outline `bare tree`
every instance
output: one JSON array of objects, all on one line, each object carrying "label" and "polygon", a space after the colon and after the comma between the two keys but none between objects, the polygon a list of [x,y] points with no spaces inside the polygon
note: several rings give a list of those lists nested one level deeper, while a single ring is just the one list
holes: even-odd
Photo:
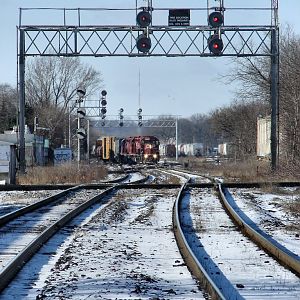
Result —
[{"label": "bare tree", "polygon": [[300,38],[294,34],[291,28],[287,27],[282,35],[280,47],[281,54],[280,59],[280,128],[281,134],[280,138],[281,148],[280,146],[281,154],[281,158],[288,162],[290,166],[295,166],[299,167],[300,149],[300,71]]},{"label": "bare tree", "polygon": [[17,109],[18,97],[17,90],[11,86],[7,84],[0,84],[0,107],[1,111],[0,118],[0,132],[4,132],[3,131],[8,129],[13,126],[16,125],[17,113]]},{"label": "bare tree", "polygon": [[[78,87],[85,87],[87,92],[86,96],[95,94],[100,88],[102,83],[101,74],[92,67],[82,64],[78,57],[73,58],[57,57],[38,57],[28,64],[26,75],[26,104],[34,111],[34,115],[26,115],[27,121],[32,127],[34,116],[38,116],[40,124],[50,129],[50,136],[56,145],[62,142],[57,134],[64,133],[63,126],[66,122],[69,107],[74,107],[74,103],[76,99],[76,92]],[[55,139],[59,139],[59,141],[55,142]]]},{"label": "bare tree", "polygon": [[[162,144],[163,143],[170,143],[175,141],[175,128],[173,127],[159,127],[155,128],[152,128],[152,134],[159,138]],[[158,117],[153,119],[153,121],[162,121],[166,120],[167,121],[174,120],[174,122],[176,121],[174,117],[175,116],[164,115],[162,115]]]},{"label": "bare tree", "polygon": [[219,138],[220,144],[225,142],[229,143],[235,155],[235,157],[243,159],[247,158],[247,157],[256,155],[256,123],[257,117],[263,109],[263,105],[253,101],[251,102],[233,102],[230,106],[218,109],[211,113],[211,119],[214,129]]},{"label": "bare tree", "polygon": [[186,118],[180,118],[178,124],[178,130],[179,142],[182,143],[193,143],[193,136],[194,128],[193,124],[191,120]]},{"label": "bare tree", "polygon": [[191,116],[191,120],[193,124],[193,141],[199,143],[203,143],[205,149],[217,145],[217,138],[214,131],[212,129],[212,125],[211,118],[209,115],[201,114],[195,114]]},{"label": "bare tree", "polygon": [[[299,168],[300,148],[300,56],[300,39],[288,25],[281,30],[280,39],[280,45],[279,78],[280,82],[279,87],[279,129],[280,135],[279,139],[280,147],[280,157],[281,165],[285,163],[290,166]],[[271,85],[270,76],[270,57],[236,59],[236,67],[226,79],[230,81],[238,80],[241,84],[241,88],[237,92],[237,99],[254,101],[258,103],[270,103],[270,89]],[[270,105],[266,106],[262,106],[262,115],[270,114]]]}]

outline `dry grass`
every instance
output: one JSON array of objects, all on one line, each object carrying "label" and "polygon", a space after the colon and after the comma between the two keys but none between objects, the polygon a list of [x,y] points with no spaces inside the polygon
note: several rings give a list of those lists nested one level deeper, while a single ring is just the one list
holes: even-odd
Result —
[{"label": "dry grass", "polygon": [[181,182],[180,178],[174,175],[166,175],[166,183],[169,184],[181,184]]},{"label": "dry grass", "polygon": [[292,173],[288,170],[282,168],[282,169],[276,172],[272,172],[270,166],[270,162],[262,161],[258,161],[255,159],[250,159],[246,161],[237,163],[228,161],[222,162],[219,166],[212,163],[208,163],[203,159],[193,159],[189,159],[189,166],[188,168],[204,174],[209,174],[212,176],[220,176],[224,178],[226,182],[260,182],[262,191],[266,193],[271,193],[281,195],[294,196],[298,198],[288,205],[286,209],[295,216],[300,216],[300,203],[299,190],[291,191],[285,190],[272,184],[272,182],[286,182],[293,181],[298,182],[300,179],[299,172]]},{"label": "dry grass", "polygon": [[262,182],[262,183],[278,181],[281,182],[296,181],[300,181],[299,172],[294,172],[292,173],[282,169],[276,172],[272,172],[270,162],[266,161],[259,161],[255,158],[242,161],[221,161],[219,165],[214,162],[208,162],[203,158],[181,158],[180,161],[183,167],[188,161],[188,169],[190,170],[197,171],[204,174],[210,174],[211,176],[222,177],[228,182]]},{"label": "dry grass", "polygon": [[65,164],[60,166],[42,167],[33,167],[28,169],[26,175],[20,174],[17,177],[17,184],[67,184],[65,183],[74,184],[89,183],[93,182],[97,182],[104,179],[107,175],[107,170],[105,166],[99,165],[80,165],[78,168],[78,164]]},{"label": "dry grass", "polygon": [[[290,168],[285,168],[281,167],[278,171],[274,172],[271,169],[270,162],[264,161],[259,161],[255,159],[250,159],[243,162],[223,161],[218,165],[213,162],[206,162],[204,158],[181,158],[180,161],[183,167],[187,161],[188,165],[187,169],[212,176],[219,177],[219,176],[224,178],[226,182],[257,182],[261,183],[261,189],[263,192],[281,195],[285,195],[287,197],[294,197],[293,201],[289,201],[284,205],[284,209],[296,218],[300,217],[300,192],[299,189],[291,191],[285,190],[271,183],[274,182],[300,182],[300,172]],[[295,230],[299,231],[300,226],[298,223],[290,226]],[[197,231],[201,231],[201,223],[196,224]]]},{"label": "dry grass", "polygon": [[[298,197],[293,201],[291,201],[287,203],[285,203],[284,207],[287,211],[290,214],[297,220],[299,220],[300,216],[300,197]],[[290,225],[290,229],[298,232],[298,236],[300,231],[300,226],[299,222],[296,221],[294,224]]]}]

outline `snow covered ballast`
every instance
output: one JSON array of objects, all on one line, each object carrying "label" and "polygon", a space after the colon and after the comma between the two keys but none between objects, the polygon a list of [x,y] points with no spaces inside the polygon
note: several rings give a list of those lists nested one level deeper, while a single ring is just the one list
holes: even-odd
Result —
[{"label": "snow covered ballast", "polygon": [[237,205],[227,188],[220,183],[218,185],[218,191],[222,202],[231,217],[238,225],[245,234],[260,247],[269,253],[274,257],[284,266],[288,268],[297,274],[297,276],[300,276],[300,260],[299,256],[289,250],[275,240],[270,236],[263,231],[245,214],[243,212]]}]

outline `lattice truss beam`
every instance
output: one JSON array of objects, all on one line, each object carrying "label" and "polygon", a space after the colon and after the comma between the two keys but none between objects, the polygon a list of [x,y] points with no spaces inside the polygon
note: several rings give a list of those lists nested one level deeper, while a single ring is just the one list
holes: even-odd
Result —
[{"label": "lattice truss beam", "polygon": [[[124,127],[128,128],[133,127],[138,127],[138,122],[142,121],[141,122],[143,128],[175,128],[176,126],[176,120],[127,120],[123,120],[123,124],[122,128]],[[117,128],[117,127],[121,128],[119,125],[119,121],[117,120],[105,119],[107,120],[93,120],[92,123],[94,128],[104,128],[102,127]]]},{"label": "lattice truss beam", "polygon": [[[167,127],[176,127],[176,115],[172,120],[172,116],[170,119],[157,119],[157,116],[151,115],[144,115],[141,120],[136,117],[138,116],[130,115],[124,115],[122,120],[123,124],[123,127],[137,127],[139,122],[142,122],[143,127],[154,127],[158,128]],[[93,122],[93,126],[98,127],[120,127],[120,121],[119,115],[107,115],[105,119],[101,119],[101,112],[99,111],[102,109],[98,106],[84,106],[86,113],[86,118]],[[92,101],[96,102],[95,100]]]},{"label": "lattice truss beam", "polygon": [[[151,38],[152,46],[149,53],[139,53],[136,46],[137,37],[142,33],[141,28],[136,26],[90,27],[65,27],[61,26],[53,27],[40,27],[36,26],[26,27],[24,26],[19,29],[24,32],[24,56],[33,56],[37,55],[42,56],[92,56],[96,57],[100,56],[213,56],[209,51],[207,43],[208,39],[214,32],[209,26],[191,26],[182,28],[153,26],[148,29],[149,37]],[[220,28],[219,33],[224,43],[224,47],[221,55],[226,56],[272,56],[271,51],[270,40],[271,32],[274,27],[270,26],[250,26],[228,27],[225,26]]]}]

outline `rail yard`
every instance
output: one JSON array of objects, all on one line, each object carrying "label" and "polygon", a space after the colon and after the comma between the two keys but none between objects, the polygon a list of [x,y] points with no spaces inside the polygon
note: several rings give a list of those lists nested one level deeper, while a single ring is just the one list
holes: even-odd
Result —
[{"label": "rail yard", "polygon": [[[300,300],[300,94],[300,74],[300,38],[291,26],[279,21],[279,0],[239,1],[232,0],[182,1],[131,0],[109,1],[94,4],[92,0],[54,1],[46,0],[37,8],[33,0],[8,1],[3,7],[2,42],[0,96],[1,117],[0,128],[0,300],[80,299],[219,300]],[[290,0],[296,11],[300,4]],[[29,7],[16,7],[25,1]],[[13,72],[14,86],[9,81]],[[69,2],[75,7],[64,7]]]}]

